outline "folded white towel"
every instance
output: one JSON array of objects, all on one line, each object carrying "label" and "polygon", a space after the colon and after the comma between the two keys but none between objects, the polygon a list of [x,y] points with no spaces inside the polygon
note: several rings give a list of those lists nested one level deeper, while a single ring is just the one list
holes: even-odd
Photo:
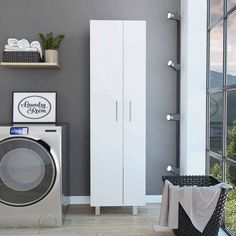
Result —
[{"label": "folded white towel", "polygon": [[29,44],[28,40],[24,39],[22,39],[18,41],[18,47],[21,48],[30,48],[30,44]]},{"label": "folded white towel", "polygon": [[39,51],[35,48],[23,48],[15,47],[7,45],[5,45],[5,50],[3,51]]},{"label": "folded white towel", "polygon": [[17,46],[13,46],[5,45],[5,50],[16,50],[20,48]]},{"label": "folded white towel", "polygon": [[32,43],[31,41],[30,47],[36,49],[37,49],[37,50],[40,54],[41,60],[42,58],[42,53],[41,44],[37,41],[33,41]]},{"label": "folded white towel", "polygon": [[8,45],[5,45],[5,50],[3,51],[30,51],[39,52],[39,53],[42,60],[42,51],[40,43],[37,41],[33,41],[30,45],[28,41],[29,40],[24,39],[18,40],[13,38],[9,38],[8,41]]},{"label": "folded white towel", "polygon": [[7,42],[8,42],[8,45],[14,47],[18,47],[18,40],[14,38],[9,38]]}]

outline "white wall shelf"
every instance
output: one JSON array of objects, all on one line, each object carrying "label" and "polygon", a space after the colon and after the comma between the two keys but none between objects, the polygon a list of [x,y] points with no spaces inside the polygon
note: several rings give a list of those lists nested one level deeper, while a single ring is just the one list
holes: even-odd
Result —
[{"label": "white wall shelf", "polygon": [[60,69],[60,67],[58,63],[49,63],[41,62],[35,63],[31,63],[23,62],[25,63],[15,62],[1,62],[1,66],[3,66],[12,69]]}]

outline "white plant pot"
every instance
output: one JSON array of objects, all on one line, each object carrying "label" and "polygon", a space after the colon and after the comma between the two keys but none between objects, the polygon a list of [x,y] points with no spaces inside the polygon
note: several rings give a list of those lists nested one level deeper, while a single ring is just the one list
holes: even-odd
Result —
[{"label": "white plant pot", "polygon": [[50,49],[51,50],[45,50],[45,62],[50,63],[58,63],[58,50],[54,50]]}]

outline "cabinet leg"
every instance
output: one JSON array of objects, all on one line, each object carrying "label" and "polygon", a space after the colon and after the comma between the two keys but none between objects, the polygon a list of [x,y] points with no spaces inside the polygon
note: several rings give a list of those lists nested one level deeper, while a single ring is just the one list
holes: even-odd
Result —
[{"label": "cabinet leg", "polygon": [[133,215],[138,215],[138,207],[137,206],[133,206]]},{"label": "cabinet leg", "polygon": [[95,207],[95,215],[98,216],[100,215],[100,207]]}]

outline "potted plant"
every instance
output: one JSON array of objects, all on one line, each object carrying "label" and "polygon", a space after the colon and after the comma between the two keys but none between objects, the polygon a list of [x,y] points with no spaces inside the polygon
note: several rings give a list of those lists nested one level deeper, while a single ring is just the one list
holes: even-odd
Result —
[{"label": "potted plant", "polygon": [[54,63],[58,63],[58,50],[62,41],[63,40],[65,36],[61,34],[56,36],[51,32],[45,35],[41,33],[39,33],[40,38],[45,52],[45,62]]}]

